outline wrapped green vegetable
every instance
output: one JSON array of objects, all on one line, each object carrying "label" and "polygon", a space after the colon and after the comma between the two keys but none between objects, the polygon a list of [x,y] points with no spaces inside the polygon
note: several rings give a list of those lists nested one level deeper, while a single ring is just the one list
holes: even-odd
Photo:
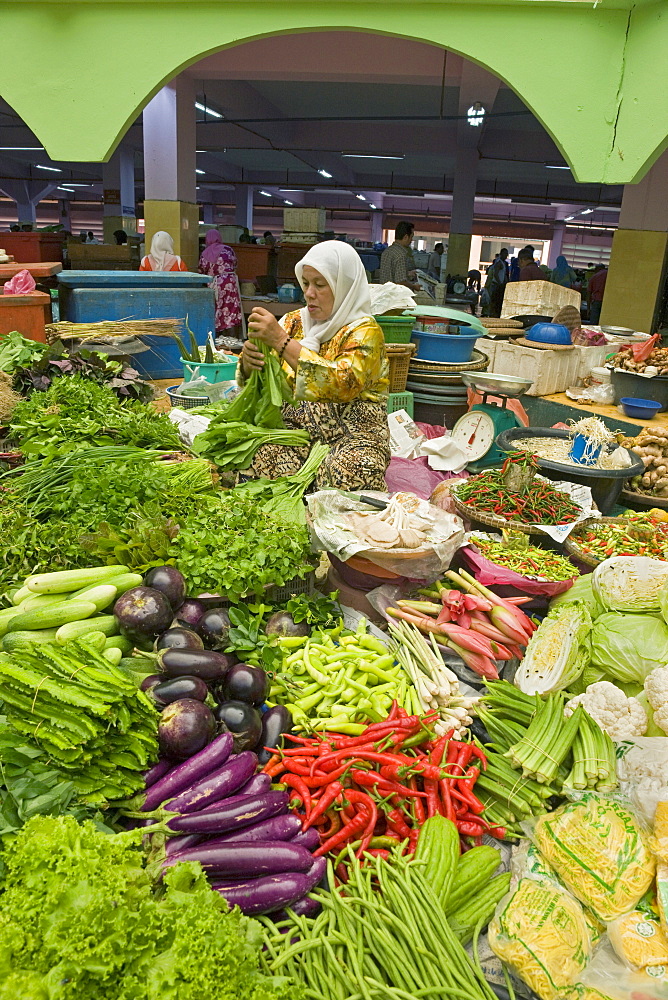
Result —
[{"label": "wrapped green vegetable", "polygon": [[593,664],[603,669],[612,679],[627,683],[635,682],[641,684],[654,668],[668,663],[668,627],[660,617],[653,615],[622,614],[611,612],[600,616],[594,624],[591,635]]},{"label": "wrapped green vegetable", "polygon": [[599,601],[607,610],[634,613],[658,612],[660,608],[659,594],[668,580],[668,562],[639,556],[619,556],[607,559],[596,567],[592,575],[593,592]]},{"label": "wrapped green vegetable", "polygon": [[589,660],[589,636],[592,626],[592,620],[586,605],[581,600],[553,608],[533,635],[526,649],[525,655],[516,673],[515,684],[526,694],[543,694],[566,689],[579,677]]}]

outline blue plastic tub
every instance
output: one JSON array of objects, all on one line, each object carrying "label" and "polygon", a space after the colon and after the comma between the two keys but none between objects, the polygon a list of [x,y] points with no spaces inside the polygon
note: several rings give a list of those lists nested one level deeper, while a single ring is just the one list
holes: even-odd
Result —
[{"label": "blue plastic tub", "polygon": [[662,408],[662,404],[654,401],[640,398],[626,397],[621,397],[620,402],[626,416],[639,419],[652,419]]},{"label": "blue plastic tub", "polygon": [[585,452],[588,446],[588,438],[583,434],[576,434],[573,439],[573,443],[570,451],[569,456],[575,463],[582,465],[594,465],[597,460],[601,450],[600,446],[592,450],[589,450],[585,459]]},{"label": "blue plastic tub", "polygon": [[[204,346],[209,331],[215,332],[215,305],[213,289],[209,287],[209,276],[188,272],[78,271],[63,271],[58,275],[61,318],[73,322],[89,323],[105,320],[141,320],[173,317],[187,321],[199,345]],[[171,337],[145,336],[140,339],[150,349],[134,357],[133,364],[143,377],[153,379],[180,378],[183,373],[179,349]]]},{"label": "blue plastic tub", "polygon": [[[480,337],[480,333],[476,330],[471,332],[462,332],[458,335],[438,333],[434,334],[414,329],[411,340],[417,345],[417,356],[419,360],[449,363],[468,362],[471,358],[476,340]],[[462,331],[470,329],[461,326]]]}]

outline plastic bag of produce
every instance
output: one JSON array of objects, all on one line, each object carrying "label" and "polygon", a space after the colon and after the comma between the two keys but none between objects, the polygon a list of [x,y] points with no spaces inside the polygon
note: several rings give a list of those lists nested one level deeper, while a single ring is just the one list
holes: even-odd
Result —
[{"label": "plastic bag of produce", "polygon": [[656,612],[660,610],[659,594],[663,586],[668,580],[668,562],[640,556],[617,556],[605,560],[594,569],[592,585],[594,593],[600,602],[609,610],[634,613]]},{"label": "plastic bag of produce", "polygon": [[[661,824],[654,819],[660,815],[660,807],[668,808],[668,786],[668,740],[665,736],[659,737],[651,737],[643,736],[617,743],[617,772],[620,783],[620,792],[650,829],[654,823],[655,838],[660,837]],[[668,827],[663,835],[665,839],[666,859],[668,862]],[[653,842],[652,849],[655,854],[660,854]]]},{"label": "plastic bag of produce", "polygon": [[602,993],[598,990],[582,984],[576,984],[576,985],[560,992],[558,996],[557,1000],[613,1000],[609,995]]},{"label": "plastic bag of produce", "polygon": [[520,880],[514,892],[502,900],[488,929],[489,943],[495,954],[510,966],[531,989],[543,1000],[556,1000],[561,990],[577,982],[586,966],[592,951],[592,943],[581,905],[562,887],[545,885],[530,878]]},{"label": "plastic bag of produce", "polygon": [[591,662],[605,671],[611,679],[626,683],[643,683],[646,677],[657,667],[668,664],[668,627],[659,616],[644,614],[622,614],[610,612],[601,616],[595,621],[591,634]]},{"label": "plastic bag of produce", "polygon": [[651,966],[668,965],[668,941],[657,915],[653,914],[649,908],[637,908],[608,924],[607,929],[609,940],[616,954],[627,967],[635,971]]},{"label": "plastic bag of produce", "polygon": [[609,941],[604,941],[597,950],[581,977],[581,984],[590,989],[596,990],[612,1000],[668,1000],[668,966],[661,964],[647,967],[637,971],[630,970],[616,955]]},{"label": "plastic bag of produce", "polygon": [[648,835],[630,809],[614,799],[593,792],[584,794],[575,801],[566,804],[552,813],[538,817],[532,831],[532,836],[542,855],[570,891],[601,920],[609,922],[634,908],[652,883],[655,872],[655,861],[650,851]]},{"label": "plastic bag of produce", "polygon": [[[520,573],[497,564],[491,559],[482,554],[476,546],[476,537],[480,533],[475,533],[467,540],[469,544],[461,549],[461,555],[469,569],[481,584],[488,587],[499,586],[513,586],[527,595],[542,595],[550,597],[563,593],[571,588],[577,573],[573,566],[573,577],[565,580],[554,580],[541,577],[539,572],[534,572],[533,576],[525,576]],[[488,534],[487,538],[493,541],[500,541],[500,536]]]},{"label": "plastic bag of produce", "polygon": [[517,670],[514,684],[527,694],[545,694],[566,689],[580,676],[589,660],[589,636],[592,626],[591,617],[584,603],[575,602],[552,609],[534,633],[526,649],[525,655]]},{"label": "plastic bag of produce", "polygon": [[592,620],[594,620],[604,613],[605,609],[593,592],[592,585],[593,578],[591,572],[576,579],[572,586],[564,593],[556,596],[550,603],[550,610],[577,601],[583,602],[587,607],[591,616]]}]

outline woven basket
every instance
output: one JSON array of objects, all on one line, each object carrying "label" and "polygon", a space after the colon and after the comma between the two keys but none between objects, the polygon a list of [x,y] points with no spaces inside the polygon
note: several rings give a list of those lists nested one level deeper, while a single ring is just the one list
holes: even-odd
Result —
[{"label": "woven basket", "polygon": [[538,524],[529,524],[513,520],[508,520],[498,515],[483,511],[465,504],[458,497],[455,489],[450,489],[450,495],[457,510],[466,520],[478,522],[502,530],[513,530],[528,534],[534,534],[545,535]]},{"label": "woven basket", "polygon": [[405,391],[409,372],[409,367],[411,358],[416,350],[416,345],[412,344],[387,344],[386,349],[389,365],[389,393],[400,393]]},{"label": "woven basket", "polygon": [[629,525],[635,523],[629,519],[621,517],[601,517],[582,522],[573,530],[564,543],[565,548],[569,555],[585,565],[595,568],[601,562],[608,558],[604,553],[600,558],[583,550],[578,543],[578,538],[582,533],[598,526],[609,524]]}]

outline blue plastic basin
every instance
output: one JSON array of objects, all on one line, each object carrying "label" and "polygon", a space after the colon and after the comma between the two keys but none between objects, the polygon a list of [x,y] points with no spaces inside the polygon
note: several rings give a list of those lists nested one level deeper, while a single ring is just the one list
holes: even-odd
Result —
[{"label": "blue plastic basin", "polygon": [[525,339],[536,342],[553,344],[563,346],[570,345],[572,342],[571,334],[566,326],[560,324],[548,323],[536,323],[525,333]]},{"label": "blue plastic basin", "polygon": [[449,363],[466,362],[470,361],[476,340],[481,336],[478,331],[462,333],[457,335],[447,334],[434,334],[414,329],[411,340],[417,345],[417,359],[422,360]]},{"label": "blue plastic basin", "polygon": [[640,398],[626,397],[622,397],[620,402],[626,415],[633,418],[642,419],[652,419],[662,408],[662,404],[654,401]]}]

